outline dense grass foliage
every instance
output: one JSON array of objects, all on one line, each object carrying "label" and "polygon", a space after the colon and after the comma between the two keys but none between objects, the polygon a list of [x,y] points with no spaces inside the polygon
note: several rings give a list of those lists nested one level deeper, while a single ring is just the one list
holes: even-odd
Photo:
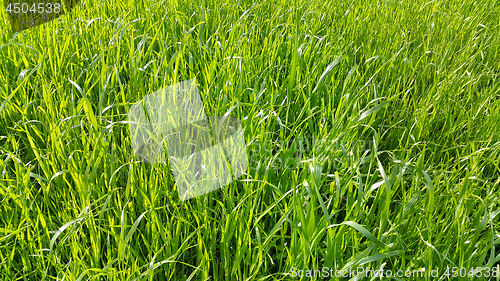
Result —
[{"label": "dense grass foliage", "polygon": [[[83,1],[72,12],[46,24],[13,35],[5,11],[1,12],[0,44],[0,280],[291,280],[291,269],[354,268],[403,270],[492,267],[500,264],[500,2],[483,0],[475,1],[336,1],[231,1],[136,0],[132,1]],[[168,165],[140,163],[133,154],[126,116],[131,105],[155,90],[196,77],[208,116],[229,114],[239,119],[245,129],[250,167],[241,179],[210,194],[181,202]]]}]

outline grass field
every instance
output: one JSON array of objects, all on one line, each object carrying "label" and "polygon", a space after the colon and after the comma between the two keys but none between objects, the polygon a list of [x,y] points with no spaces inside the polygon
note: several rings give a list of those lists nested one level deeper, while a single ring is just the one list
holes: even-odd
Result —
[{"label": "grass field", "polygon": [[[5,10],[1,10],[0,44],[0,280],[298,280],[310,270],[362,268],[366,270],[439,270],[441,280],[500,280],[500,236],[500,1],[405,1],[311,0],[231,1],[136,0],[132,1],[83,1],[72,12],[40,26],[14,34],[10,28]],[[169,165],[141,163],[133,153],[126,114],[133,103],[161,88],[195,77],[208,117],[227,114],[240,120],[244,129],[250,167],[238,181],[205,195],[181,202]],[[357,280],[353,277],[333,277],[323,275],[301,280]],[[435,280],[439,277],[399,277],[392,280]]]}]

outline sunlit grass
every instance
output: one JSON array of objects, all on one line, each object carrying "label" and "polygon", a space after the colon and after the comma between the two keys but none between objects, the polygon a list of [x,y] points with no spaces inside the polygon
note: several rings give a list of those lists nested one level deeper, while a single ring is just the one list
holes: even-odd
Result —
[{"label": "sunlit grass", "polygon": [[[401,270],[492,267],[500,264],[500,85],[500,5],[494,1],[262,1],[137,1],[85,1],[58,20],[13,35],[5,12],[1,12],[0,43],[0,280],[289,280],[292,269],[355,268]],[[250,167],[240,180],[212,193],[181,202],[168,165],[141,163],[133,154],[127,120],[128,109],[137,101],[159,89],[196,77],[208,117],[228,114],[239,119],[245,131]],[[287,165],[286,159],[296,159],[295,165]]]}]

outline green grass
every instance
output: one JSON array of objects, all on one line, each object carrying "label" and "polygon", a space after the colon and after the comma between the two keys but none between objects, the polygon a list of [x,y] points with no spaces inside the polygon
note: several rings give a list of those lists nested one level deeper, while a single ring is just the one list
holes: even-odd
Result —
[{"label": "green grass", "polygon": [[[0,47],[0,280],[221,280],[291,280],[292,269],[350,268],[408,270],[458,268],[497,267],[500,262],[500,3],[496,1],[317,1],[218,1],[130,1],[85,1],[58,20],[13,35],[5,11],[1,11]],[[133,154],[127,120],[128,109],[137,101],[156,90],[195,77],[209,117],[229,113],[240,120],[245,131],[250,167],[241,179],[221,189],[187,201],[181,201],[168,165],[140,163]],[[299,164],[285,169],[279,159],[300,157]],[[444,276],[443,280],[468,280]]]}]

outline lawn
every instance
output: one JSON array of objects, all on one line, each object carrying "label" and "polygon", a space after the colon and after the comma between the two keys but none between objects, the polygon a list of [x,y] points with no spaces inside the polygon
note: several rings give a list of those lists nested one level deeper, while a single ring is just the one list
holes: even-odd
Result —
[{"label": "lawn", "polygon": [[[84,1],[56,20],[13,34],[5,9],[0,12],[0,146],[0,280],[374,280],[367,271],[381,270],[386,280],[500,280],[500,1],[315,0],[225,1],[142,0],[114,1]],[[143,163],[133,151],[127,113],[136,102],[162,88],[195,78],[207,116],[231,116],[239,120],[244,131],[249,167],[239,179],[215,191],[182,201],[168,163]],[[426,272],[421,277],[411,272]]]}]

